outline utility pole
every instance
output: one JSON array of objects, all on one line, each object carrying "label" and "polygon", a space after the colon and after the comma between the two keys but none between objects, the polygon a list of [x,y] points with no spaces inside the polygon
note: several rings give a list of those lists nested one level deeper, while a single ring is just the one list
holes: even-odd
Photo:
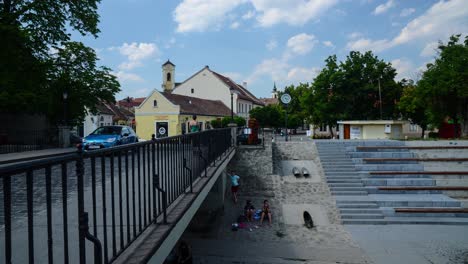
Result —
[{"label": "utility pole", "polygon": [[380,115],[380,120],[383,120],[382,107],[382,102],[381,91],[380,80],[380,76],[378,80],[379,97]]}]

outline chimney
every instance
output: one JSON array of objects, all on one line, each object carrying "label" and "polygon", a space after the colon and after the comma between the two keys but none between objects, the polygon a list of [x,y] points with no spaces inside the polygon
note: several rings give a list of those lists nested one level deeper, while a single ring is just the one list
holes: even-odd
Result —
[{"label": "chimney", "polygon": [[244,81],[242,84],[242,85],[246,90],[247,88],[247,82]]}]

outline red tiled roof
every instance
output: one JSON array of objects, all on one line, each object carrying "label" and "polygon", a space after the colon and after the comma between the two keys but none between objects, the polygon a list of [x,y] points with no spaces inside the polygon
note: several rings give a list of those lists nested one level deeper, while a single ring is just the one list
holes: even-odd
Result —
[{"label": "red tiled roof", "polygon": [[125,107],[129,108],[139,106],[145,99],[145,97],[140,98],[136,98],[130,97],[122,100],[119,100],[117,103],[118,106]]},{"label": "red tiled roof", "polygon": [[258,99],[260,100],[266,105],[278,104],[279,102],[278,98],[262,98]]},{"label": "red tiled roof", "polygon": [[162,92],[161,94],[174,104],[180,106],[180,114],[192,114],[214,116],[228,116],[231,114],[231,110],[227,107],[221,101],[217,100],[211,100],[203,99],[181,95],[174,94],[166,92]]},{"label": "red tiled roof", "polygon": [[212,73],[216,76],[228,86],[238,91],[238,98],[249,101],[253,102],[254,104],[263,105],[263,102],[262,102],[256,98],[253,94],[248,91],[247,89],[231,80],[231,79],[216,72],[212,71]]}]

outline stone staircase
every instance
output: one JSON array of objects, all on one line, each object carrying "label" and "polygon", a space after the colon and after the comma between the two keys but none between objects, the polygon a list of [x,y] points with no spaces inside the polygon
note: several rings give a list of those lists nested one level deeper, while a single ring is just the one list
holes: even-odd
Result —
[{"label": "stone staircase", "polygon": [[[441,190],[425,188],[413,188],[413,190],[405,190],[405,186],[412,187],[436,186],[436,182],[430,174],[417,174],[417,172],[424,171],[424,166],[418,162],[410,159],[417,156],[409,150],[404,148],[404,142],[387,140],[377,141],[352,141],[324,140],[315,142],[317,147],[321,162],[329,188],[334,196],[344,224],[429,224],[468,225],[468,213],[462,211],[460,201],[451,198],[443,194]],[[434,212],[399,212],[399,208],[419,209],[424,208],[436,210]],[[399,158],[407,158],[411,160],[394,160]],[[398,190],[385,187],[401,187]],[[373,146],[368,149],[359,146]],[[372,148],[376,146],[383,146],[383,148]],[[372,172],[378,172],[378,175],[373,175]],[[400,172],[400,174],[392,174],[392,172]],[[389,161],[385,161],[389,158],[393,159]]]}]

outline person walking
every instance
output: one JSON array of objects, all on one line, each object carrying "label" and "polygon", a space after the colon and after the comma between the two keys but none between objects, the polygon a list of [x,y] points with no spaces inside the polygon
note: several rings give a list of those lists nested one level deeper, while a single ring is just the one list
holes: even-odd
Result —
[{"label": "person walking", "polygon": [[239,183],[240,177],[234,173],[231,172],[230,174],[231,182],[231,190],[234,202],[235,203],[237,203],[237,195],[239,188]]},{"label": "person walking", "polygon": [[189,129],[191,133],[198,132],[200,131],[199,124],[198,126],[197,120],[196,122],[197,117],[198,116],[194,115],[193,114],[192,119],[189,123],[189,127],[190,127]]}]

